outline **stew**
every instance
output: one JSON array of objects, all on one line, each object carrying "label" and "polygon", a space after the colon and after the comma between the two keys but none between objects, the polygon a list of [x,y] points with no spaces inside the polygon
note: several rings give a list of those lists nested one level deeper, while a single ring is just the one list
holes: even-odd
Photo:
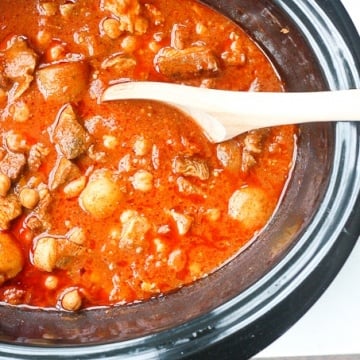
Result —
[{"label": "stew", "polygon": [[297,131],[295,126],[286,126],[253,131],[217,145],[210,143],[194,122],[184,114],[165,104],[148,101],[125,101],[101,103],[101,94],[109,84],[131,80],[165,81],[212,88],[248,91],[283,91],[284,85],[270,61],[242,29],[218,13],[194,0],[53,0],[17,0],[1,0],[0,9],[0,301],[7,304],[49,307],[70,311],[96,306],[132,303],[168,293],[210,274],[232,258],[263,229],[277,206],[293,164]]}]

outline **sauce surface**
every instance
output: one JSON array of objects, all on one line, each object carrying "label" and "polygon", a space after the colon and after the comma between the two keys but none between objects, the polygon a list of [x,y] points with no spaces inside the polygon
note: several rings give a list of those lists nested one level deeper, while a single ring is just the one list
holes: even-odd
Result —
[{"label": "sauce surface", "polygon": [[57,1],[25,0],[1,0],[0,11],[0,301],[16,305],[25,304],[73,311],[91,306],[121,304],[144,300],[179,288],[211,273],[239,252],[266,224],[276,207],[292,166],[297,127],[289,126],[253,131],[221,144],[212,144],[190,118],[165,104],[147,101],[100,102],[102,92],[111,83],[130,80],[157,80],[212,88],[248,91],[283,91],[282,83],[269,60],[240,28],[219,14],[193,0],[148,0]]}]

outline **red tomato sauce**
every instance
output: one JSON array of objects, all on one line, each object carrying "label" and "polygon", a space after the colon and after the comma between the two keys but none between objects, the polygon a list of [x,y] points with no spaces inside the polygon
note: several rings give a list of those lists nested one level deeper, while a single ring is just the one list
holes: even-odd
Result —
[{"label": "red tomato sauce", "polygon": [[0,44],[0,301],[15,305],[24,304],[73,311],[94,306],[132,303],[170,292],[210,274],[232,258],[265,227],[278,203],[293,163],[297,129],[293,125],[252,131],[220,144],[212,144],[189,117],[165,104],[147,101],[125,101],[101,103],[101,94],[109,84],[130,80],[165,81],[212,88],[246,91],[283,91],[283,84],[270,61],[244,31],[223,16],[193,0],[152,0],[52,1],[18,0],[2,0],[0,6],[1,31]]}]

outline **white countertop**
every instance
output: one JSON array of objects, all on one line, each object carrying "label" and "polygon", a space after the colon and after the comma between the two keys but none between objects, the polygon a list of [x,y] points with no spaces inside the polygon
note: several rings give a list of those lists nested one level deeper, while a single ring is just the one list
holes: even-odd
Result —
[{"label": "white countertop", "polygon": [[[355,355],[360,359],[360,238],[353,251],[342,269],[330,286],[315,304],[294,326],[267,348],[258,354],[255,358],[274,358],[300,356],[304,357],[315,356],[338,355]],[[359,32],[360,34],[360,0],[342,0]]]}]

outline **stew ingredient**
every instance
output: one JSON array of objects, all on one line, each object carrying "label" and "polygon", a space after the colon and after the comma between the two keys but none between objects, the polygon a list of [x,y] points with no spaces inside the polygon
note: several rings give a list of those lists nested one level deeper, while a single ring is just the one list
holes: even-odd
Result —
[{"label": "stew ingredient", "polygon": [[100,102],[102,92],[111,83],[129,80],[158,80],[212,88],[252,91],[282,91],[283,85],[269,60],[240,28],[221,15],[193,0],[53,0],[17,0],[1,0],[0,11],[0,301],[15,305],[25,304],[73,311],[92,306],[131,303],[172,291],[209,274],[230,259],[264,227],[276,207],[293,162],[296,128],[291,126],[253,131],[218,145],[211,144],[189,117],[164,104],[147,101]]}]

